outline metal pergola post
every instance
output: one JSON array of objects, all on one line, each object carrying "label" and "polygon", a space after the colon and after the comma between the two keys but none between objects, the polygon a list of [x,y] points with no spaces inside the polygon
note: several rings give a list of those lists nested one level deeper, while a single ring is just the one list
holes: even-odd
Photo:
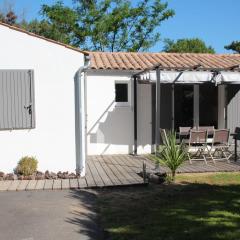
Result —
[{"label": "metal pergola post", "polygon": [[160,96],[161,92],[160,83],[160,69],[158,66],[156,69],[156,107],[155,124],[155,151],[157,152],[159,144],[160,144],[160,112]]},{"label": "metal pergola post", "polygon": [[171,99],[172,99],[171,102],[172,100],[171,109],[171,124],[172,130],[174,130],[175,124],[175,86],[176,85],[172,84],[171,89],[171,96],[172,94]]}]

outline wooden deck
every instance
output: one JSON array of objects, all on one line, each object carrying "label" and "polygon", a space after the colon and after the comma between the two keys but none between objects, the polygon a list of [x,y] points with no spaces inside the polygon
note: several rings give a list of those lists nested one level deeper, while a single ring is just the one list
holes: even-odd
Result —
[{"label": "wooden deck", "polygon": [[[160,168],[156,169],[155,165],[152,161],[140,156],[136,157],[128,155],[110,155],[108,156],[94,156],[88,157],[86,168],[86,177],[77,179],[68,179],[46,180],[26,180],[4,181],[0,181],[0,191],[12,191],[35,190],[50,190],[73,189],[100,188],[104,187],[125,186],[133,186],[145,184],[142,177],[137,174],[142,171],[143,161],[145,161],[148,172],[154,171],[167,172],[167,168],[160,166]],[[240,161],[227,163],[226,161],[218,161],[215,166],[210,160],[207,165],[202,161],[195,161],[191,165],[187,160],[178,170],[179,173],[192,173],[215,172],[233,172],[240,171]]]},{"label": "wooden deck", "polygon": [[88,157],[86,168],[86,174],[85,178],[73,179],[42,180],[24,180],[4,181],[0,181],[0,191],[12,191],[35,190],[50,190],[73,189],[100,188],[104,187],[141,185],[145,184],[142,177],[137,174],[138,172],[142,171],[142,167],[144,159],[140,157],[136,157],[125,155],[112,155],[110,156],[94,156]]},{"label": "wooden deck", "polygon": [[[231,161],[229,164],[227,161],[216,161],[216,165],[212,162],[208,161],[208,164],[205,164],[204,161],[193,161],[191,165],[187,160],[177,171],[177,173],[198,173],[217,172],[239,172],[240,170],[240,164],[239,160],[238,162]],[[155,170],[162,172],[169,172],[169,171],[166,167],[162,166],[158,167]]]}]

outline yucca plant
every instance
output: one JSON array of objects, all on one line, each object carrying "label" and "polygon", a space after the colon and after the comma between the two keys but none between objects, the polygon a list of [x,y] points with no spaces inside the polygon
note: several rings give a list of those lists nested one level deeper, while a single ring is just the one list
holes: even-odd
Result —
[{"label": "yucca plant", "polygon": [[169,168],[171,172],[171,179],[174,183],[175,179],[176,171],[186,159],[187,158],[187,154],[183,143],[177,144],[176,139],[176,133],[174,132],[169,132],[167,135],[167,142],[161,150],[157,155],[158,156],[157,158],[159,163]]}]

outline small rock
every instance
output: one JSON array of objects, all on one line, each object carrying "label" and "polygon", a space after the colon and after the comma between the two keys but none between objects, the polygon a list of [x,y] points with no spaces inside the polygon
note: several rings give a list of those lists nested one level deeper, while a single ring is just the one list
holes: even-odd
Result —
[{"label": "small rock", "polygon": [[77,176],[73,173],[72,173],[70,174],[69,175],[69,179],[75,179],[76,177]]},{"label": "small rock", "polygon": [[67,172],[63,172],[63,174],[62,178],[64,179],[68,179],[69,177],[69,175],[68,170]]},{"label": "small rock", "polygon": [[16,174],[10,173],[6,175],[4,179],[7,180],[17,180],[18,178]]},{"label": "small rock", "polygon": [[4,172],[0,172],[0,178],[4,178],[5,174]]},{"label": "small rock", "polygon": [[35,177],[36,180],[42,180],[46,177],[45,176],[43,172],[37,171]]},{"label": "small rock", "polygon": [[24,180],[24,176],[22,175],[18,175],[18,180]]},{"label": "small rock", "polygon": [[44,172],[46,173],[44,174],[46,179],[50,179],[50,172],[48,170]]},{"label": "small rock", "polygon": [[50,173],[51,179],[57,179],[58,177],[56,173],[52,172]]},{"label": "small rock", "polygon": [[63,178],[63,174],[60,170],[57,174],[58,178],[62,179]]}]

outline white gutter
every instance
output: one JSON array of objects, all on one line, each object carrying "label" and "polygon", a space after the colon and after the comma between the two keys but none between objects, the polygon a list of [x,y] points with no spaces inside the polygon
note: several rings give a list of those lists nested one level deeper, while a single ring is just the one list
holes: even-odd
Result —
[{"label": "white gutter", "polygon": [[76,172],[80,177],[84,177],[86,171],[85,167],[86,159],[86,108],[85,99],[86,95],[85,90],[85,73],[88,68],[90,64],[90,60],[89,56],[85,56],[84,66],[80,67],[77,72],[74,79],[75,97],[75,133],[76,155]]}]

